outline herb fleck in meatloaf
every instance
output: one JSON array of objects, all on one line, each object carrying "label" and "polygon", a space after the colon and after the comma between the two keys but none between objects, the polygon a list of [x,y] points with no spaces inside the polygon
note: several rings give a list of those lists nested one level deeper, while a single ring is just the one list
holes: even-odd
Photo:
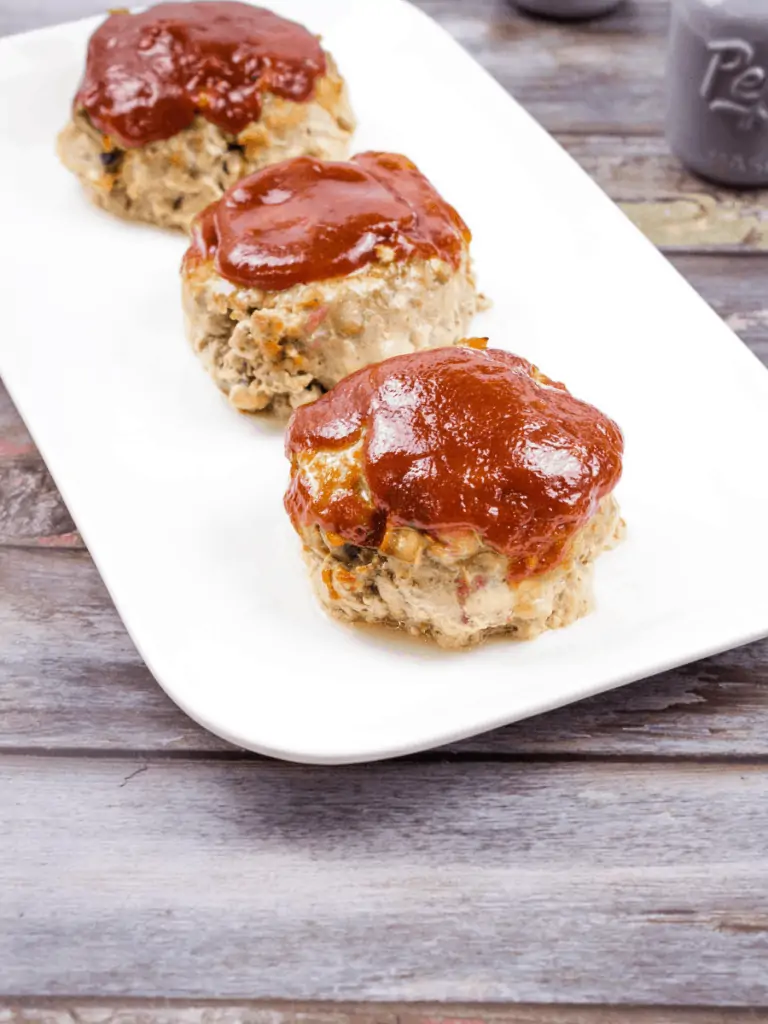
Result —
[{"label": "herb fleck in meatloaf", "polygon": [[343,164],[300,158],[265,169],[237,184],[199,219],[182,266],[183,298],[189,340],[215,382],[234,407],[243,412],[270,410],[281,414],[312,401],[354,370],[393,355],[450,345],[466,335],[479,302],[469,252],[470,233],[462,220],[408,158],[396,154],[364,153]]},{"label": "herb fleck in meatloaf", "polygon": [[322,604],[338,618],[393,626],[430,637],[443,647],[467,647],[497,633],[528,640],[544,631],[568,625],[591,610],[593,564],[598,555],[621,539],[624,525],[612,492],[621,474],[623,443],[621,432],[611,420],[539,372],[531,363],[507,352],[452,348],[393,358],[352,375],[313,405],[297,410],[288,426],[286,449],[291,461],[291,483],[284,503],[302,542],[312,581]]},{"label": "herb fleck in meatloaf", "polygon": [[72,119],[59,136],[58,149],[61,160],[81,181],[91,198],[102,208],[124,217],[187,230],[194,216],[222,195],[232,183],[266,165],[302,154],[331,159],[344,159],[355,124],[345,85],[332,59],[305,28],[260,8],[237,2],[162,3],[141,13],[115,12],[96,31],[90,41],[84,78],[74,101]]}]

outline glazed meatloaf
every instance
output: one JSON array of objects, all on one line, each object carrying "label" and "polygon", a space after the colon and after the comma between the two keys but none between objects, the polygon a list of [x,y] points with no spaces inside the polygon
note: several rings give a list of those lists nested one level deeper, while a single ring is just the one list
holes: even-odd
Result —
[{"label": "glazed meatloaf", "polygon": [[237,410],[285,412],[313,400],[353,371],[393,355],[453,344],[466,334],[478,302],[469,251],[470,233],[462,220],[409,159],[396,154],[364,153],[345,163],[300,158],[265,169],[239,183],[199,218],[181,270],[188,339],[219,388]]},{"label": "glazed meatloaf", "polygon": [[497,633],[528,640],[547,630],[568,625],[591,609],[593,562],[620,538],[624,526],[612,492],[621,474],[623,441],[619,427],[595,408],[579,400],[524,359],[503,351],[456,347],[396,357],[352,375],[314,404],[296,411],[287,431],[286,449],[291,462],[291,482],[285,498],[286,509],[303,542],[306,562],[319,599],[328,610],[343,619],[390,625],[432,638],[443,647],[466,647]]},{"label": "glazed meatloaf", "polygon": [[123,9],[112,14],[91,36],[83,80],[74,100],[72,118],[59,137],[59,158],[81,181],[90,197],[102,208],[124,217],[187,230],[193,217],[239,179],[268,164],[303,154],[332,159],[346,158],[354,121],[343,79],[315,36],[299,25],[263,9],[239,2],[163,3],[136,14]]}]

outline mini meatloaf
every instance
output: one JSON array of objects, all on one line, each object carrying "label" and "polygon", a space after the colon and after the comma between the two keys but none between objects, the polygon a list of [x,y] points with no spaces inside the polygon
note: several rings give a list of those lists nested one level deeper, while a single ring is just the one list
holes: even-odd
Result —
[{"label": "mini meatloaf", "polygon": [[91,37],[84,76],[74,101],[72,119],[60,135],[58,149],[62,162],[78,177],[93,200],[104,209],[127,218],[188,230],[193,216],[220,197],[231,184],[266,165],[304,154],[329,159],[345,159],[354,123],[345,85],[332,59],[309,31],[264,9],[237,2],[163,3],[136,14],[123,9],[112,14]]},{"label": "mini meatloaf", "polygon": [[188,338],[219,388],[237,410],[285,412],[312,401],[353,371],[389,356],[449,345],[465,336],[478,303],[469,252],[470,234],[465,224],[409,159],[400,155],[369,152],[342,163],[300,158],[267,168],[237,184],[199,218],[181,268]]},{"label": "mini meatloaf", "polygon": [[284,504],[304,544],[305,558],[321,603],[340,618],[393,626],[430,637],[443,647],[467,647],[497,633],[529,640],[546,630],[566,626],[590,611],[593,560],[618,540],[624,527],[612,492],[621,474],[623,438],[615,423],[515,354],[482,348],[483,339],[473,339],[475,347],[442,349],[393,358],[350,376],[319,401],[294,413],[287,431],[286,449],[291,462],[291,481]]}]

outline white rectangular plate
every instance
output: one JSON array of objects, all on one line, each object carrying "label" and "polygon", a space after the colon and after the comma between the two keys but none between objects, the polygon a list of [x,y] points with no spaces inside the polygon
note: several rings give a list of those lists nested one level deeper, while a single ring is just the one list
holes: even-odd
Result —
[{"label": "white rectangular plate", "polygon": [[414,751],[520,719],[768,633],[768,548],[755,540],[751,524],[768,510],[768,376],[749,352],[549,136],[438,27],[403,1],[281,0],[273,8],[321,32],[348,79],[360,123],[356,147],[400,150],[411,156],[461,212],[473,230],[480,283],[496,305],[477,324],[495,345],[517,351],[618,420],[627,438],[625,476],[618,492],[630,530],[626,544],[597,563],[597,612],[575,625],[526,644],[498,641],[461,655],[395,634],[343,626],[327,618],[314,601],[281,499],[288,478],[280,429],[264,420],[240,417],[228,408],[185,345],[179,305],[178,264],[185,244],[181,237],[112,219],[91,207],[53,155],[54,135],[65,122],[94,20],[0,42],[0,189],[3,197],[0,326],[1,371],[81,530],[133,640],[161,685],[196,720],[235,743],[268,754],[308,762],[355,762]]}]

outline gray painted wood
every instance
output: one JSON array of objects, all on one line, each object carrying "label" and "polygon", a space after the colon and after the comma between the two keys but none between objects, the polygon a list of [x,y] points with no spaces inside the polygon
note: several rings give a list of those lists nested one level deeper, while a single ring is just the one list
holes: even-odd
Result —
[{"label": "gray painted wood", "polygon": [[191,1004],[187,1001],[132,1000],[128,1001],[36,999],[0,1003],[0,1020],[5,1024],[620,1024],[748,1024],[766,1024],[768,1013],[737,1008],[714,1010],[692,1008],[598,1007],[519,1005],[503,1009],[488,1004],[447,1007],[443,1004],[357,1004],[260,1003],[220,1000]]},{"label": "gray painted wood", "polygon": [[664,139],[659,136],[640,137],[609,135],[578,136],[569,133],[557,136],[564,147],[623,209],[634,223],[656,244],[671,254],[683,250],[688,252],[741,253],[764,251],[768,246],[765,212],[768,195],[765,190],[734,192],[708,184],[686,172],[668,150]]},{"label": "gray painted wood", "polygon": [[[0,938],[0,1023],[22,1024],[474,1024],[481,1020],[520,1024],[708,1024],[767,1019],[768,963],[768,864],[764,853],[768,808],[768,642],[729,653],[420,759],[344,770],[295,768],[240,754],[193,725],[166,699],[139,660],[31,440],[0,386]],[[765,193],[732,194],[703,185],[680,170],[659,137],[667,0],[631,0],[609,19],[568,29],[524,18],[504,0],[418,0],[548,127],[654,242],[672,252],[675,264],[767,363]],[[0,0],[0,34],[75,17],[107,5],[93,0]],[[362,1007],[274,1002],[296,999],[366,1000]]]},{"label": "gray painted wood", "polygon": [[0,813],[5,837],[0,850],[0,991],[6,994],[330,999],[546,1002],[627,1004],[768,1006],[768,768],[739,766],[596,764],[387,764],[336,771],[271,763],[10,757],[0,758]]},{"label": "gray painted wood", "polygon": [[659,132],[663,118],[663,73],[669,0],[629,0],[611,16],[591,22],[566,26],[522,15],[509,0],[417,0],[417,4],[453,34],[535,117],[551,130],[596,133],[604,131],[646,133]]},{"label": "gray painted wood", "polygon": [[[0,750],[45,750],[156,751],[171,754],[229,751],[231,747],[195,725],[167,699],[140,660],[87,553],[75,551],[0,549],[0,704]],[[584,755],[711,758],[768,756],[768,640],[718,656],[451,747],[450,751],[497,756]]]}]

